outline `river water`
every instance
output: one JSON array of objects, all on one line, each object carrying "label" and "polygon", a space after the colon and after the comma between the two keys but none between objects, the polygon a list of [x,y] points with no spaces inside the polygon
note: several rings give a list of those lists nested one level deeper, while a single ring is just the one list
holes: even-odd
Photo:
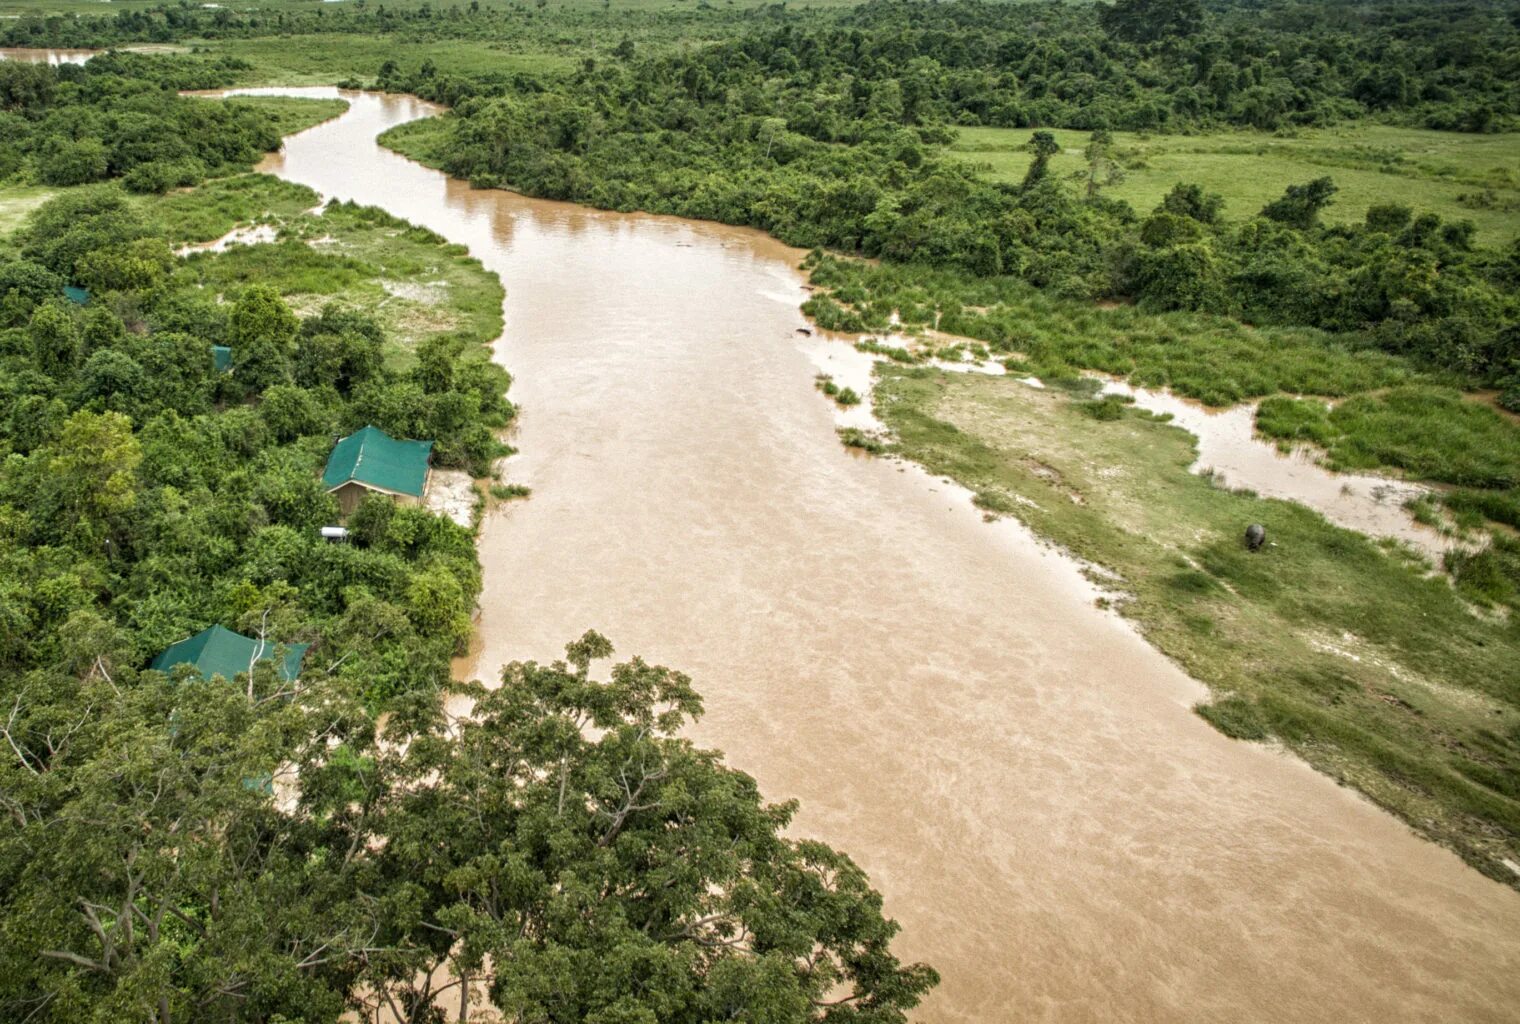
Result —
[{"label": "river water", "polygon": [[[1520,1006],[1520,897],[1285,754],[1223,738],[1188,710],[1204,692],[1113,614],[1099,610],[1076,567],[1008,522],[985,523],[959,490],[907,466],[850,454],[836,440],[832,406],[814,390],[818,339],[801,337],[799,253],[754,232],[676,219],[595,211],[469,187],[379,148],[373,138],[388,126],[436,112],[417,99],[342,93],[353,104],[344,116],[293,137],[261,168],[334,197],[375,204],[465,245],[506,283],[506,328],[496,355],[515,375],[512,397],[523,409],[508,476],[534,494],[485,518],[479,546],[486,573],[477,649],[460,671],[488,678],[508,659],[555,657],[566,641],[595,626],[620,648],[691,672],[708,705],[694,737],[722,749],[774,799],[801,798],[796,830],[845,849],[866,868],[902,927],[898,952],[934,963],[945,980],[917,1014],[924,1021],[1514,1021]],[[327,97],[335,90],[278,90]]]},{"label": "river water", "polygon": [[100,51],[83,49],[41,49],[0,47],[0,60],[15,61],[25,63],[44,63],[50,65],[75,64],[83,64]]}]

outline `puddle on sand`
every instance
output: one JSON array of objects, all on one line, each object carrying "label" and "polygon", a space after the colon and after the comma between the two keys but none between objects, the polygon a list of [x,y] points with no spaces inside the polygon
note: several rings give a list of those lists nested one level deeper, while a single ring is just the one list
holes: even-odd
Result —
[{"label": "puddle on sand", "polygon": [[[903,929],[893,946],[902,957],[932,961],[945,980],[915,1016],[920,1021],[1506,1021],[1520,1002],[1520,895],[1482,876],[1361,799],[1280,752],[1225,739],[1187,710],[1204,691],[1092,600],[1094,590],[1070,561],[1004,524],[985,524],[959,491],[892,461],[854,457],[836,439],[833,407],[816,392],[801,313],[800,253],[751,231],[660,217],[608,213],[468,187],[375,146],[380,130],[438,110],[411,97],[347,93],[348,113],[291,139],[262,169],[343,199],[375,204],[468,247],[507,286],[506,329],[496,355],[515,375],[512,397],[522,409],[511,478],[533,487],[533,497],[488,514],[479,539],[485,578],[477,645],[460,673],[491,680],[509,659],[559,657],[564,642],[595,626],[630,654],[689,671],[707,703],[693,739],[720,748],[773,799],[800,798],[795,830],[842,848],[867,870]],[[828,371],[853,387],[841,356]]]},{"label": "puddle on sand", "polygon": [[278,229],[273,225],[262,224],[235,228],[219,238],[205,242],[184,245],[175,251],[176,256],[185,256],[195,253],[205,252],[220,253],[235,245],[251,245],[271,243],[278,238]]}]

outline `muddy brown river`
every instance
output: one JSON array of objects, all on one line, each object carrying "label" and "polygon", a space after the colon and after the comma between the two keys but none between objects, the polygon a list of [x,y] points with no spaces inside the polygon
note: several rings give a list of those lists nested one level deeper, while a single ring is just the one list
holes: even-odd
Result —
[{"label": "muddy brown river", "polygon": [[676,219],[600,212],[469,187],[376,147],[377,133],[435,109],[411,98],[344,93],[353,105],[344,116],[296,136],[262,168],[335,197],[375,204],[465,245],[506,283],[506,330],[497,350],[523,411],[508,476],[534,493],[485,519],[480,543],[486,578],[477,652],[463,670],[487,678],[511,658],[551,658],[589,626],[607,633],[620,648],[691,672],[708,704],[695,736],[756,777],[769,798],[801,798],[796,829],[849,851],[869,872],[901,926],[900,954],[934,963],[944,981],[916,1015],[923,1021],[1514,1021],[1520,1013],[1520,894],[1483,877],[1364,800],[1273,749],[1226,740],[1188,710],[1204,691],[1110,613],[1099,610],[1077,568],[1009,523],[985,524],[961,491],[893,462],[852,456],[837,442],[831,405],[813,390],[812,339],[801,338],[799,254],[754,232]]}]

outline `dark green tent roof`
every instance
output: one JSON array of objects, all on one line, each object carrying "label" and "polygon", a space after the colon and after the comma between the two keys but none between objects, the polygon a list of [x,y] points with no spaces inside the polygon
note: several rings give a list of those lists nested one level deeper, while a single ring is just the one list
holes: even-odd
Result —
[{"label": "dark green tent roof", "polygon": [[225,372],[231,368],[232,360],[232,350],[229,346],[217,345],[211,345],[215,372]]},{"label": "dark green tent roof", "polygon": [[[191,664],[206,679],[219,675],[231,681],[238,673],[249,671],[255,661],[272,659],[276,653],[275,645],[243,636],[218,625],[213,625],[200,633],[175,643],[153,660],[150,668],[168,673],[179,664]],[[302,660],[309,644],[286,645],[286,655],[278,671],[284,680],[293,680],[298,676]]]},{"label": "dark green tent roof", "polygon": [[396,440],[375,426],[368,426],[339,441],[328,459],[322,482],[331,491],[351,481],[356,481],[370,487],[398,494],[421,496],[426,483],[428,464],[433,441]]}]

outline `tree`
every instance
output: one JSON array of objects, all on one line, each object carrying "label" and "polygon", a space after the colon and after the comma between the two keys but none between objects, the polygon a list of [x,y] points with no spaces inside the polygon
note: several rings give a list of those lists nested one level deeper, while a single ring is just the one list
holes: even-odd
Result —
[{"label": "tree", "polygon": [[90,549],[102,538],[107,527],[136,504],[139,488],[136,472],[143,455],[128,418],[117,412],[94,413],[82,410],[67,418],[58,441],[39,452],[44,470],[44,486],[51,495],[60,526]]},{"label": "tree", "polygon": [[1052,132],[1043,130],[1034,132],[1027,145],[1033,154],[1033,159],[1022,182],[1022,188],[1027,190],[1046,177],[1050,158],[1060,152],[1060,147]]},{"label": "tree", "polygon": [[1115,4],[1099,7],[1099,20],[1104,29],[1117,37],[1135,42],[1153,42],[1167,37],[1188,36],[1197,32],[1203,25],[1204,13],[1200,0],[1118,0]]},{"label": "tree", "polygon": [[1085,153],[1088,163],[1088,174],[1086,184],[1086,194],[1089,199],[1095,198],[1099,193],[1100,187],[1122,183],[1124,176],[1122,171],[1111,155],[1112,135],[1104,129],[1096,129],[1091,134]]},{"label": "tree", "polygon": [[1178,182],[1167,194],[1160,205],[1156,208],[1156,212],[1165,212],[1188,218],[1204,224],[1217,224],[1223,205],[1223,197],[1217,194],[1205,192],[1200,185]]},{"label": "tree", "polygon": [[108,166],[108,156],[104,145],[97,139],[88,138],[75,141],[57,140],[42,159],[39,169],[40,178],[47,184],[65,186],[79,185],[97,181],[106,177]]},{"label": "tree", "polygon": [[231,341],[234,346],[261,341],[271,341],[282,346],[288,345],[294,338],[300,323],[273,288],[263,285],[253,285],[244,290],[235,304],[229,323]]},{"label": "tree", "polygon": [[[795,805],[764,803],[753,780],[678,735],[702,704],[685,675],[635,659],[594,680],[589,667],[613,648],[593,632],[567,647],[567,662],[508,665],[501,688],[462,687],[475,712],[461,722],[444,717],[436,692],[389,716],[385,729],[318,670],[299,686],[276,686],[269,663],[260,663],[248,689],[124,669],[122,636],[94,613],[70,617],[59,669],[27,679],[4,720],[0,783],[10,824],[0,832],[0,1005],[9,1016],[52,1024],[88,1019],[336,1022],[345,1009],[383,1007],[393,1020],[431,1024],[444,1004],[467,1020],[479,991],[512,1019],[546,1022],[751,1020],[877,1024],[898,1023],[938,979],[930,967],[901,964],[889,948],[897,931],[859,867],[826,845],[785,836]],[[357,592],[348,629],[370,639],[407,628],[395,610]],[[245,586],[250,615],[266,595]],[[269,783],[276,773],[300,786]]]},{"label": "tree", "polygon": [[64,376],[70,373],[78,362],[80,345],[78,329],[69,310],[59,301],[50,301],[37,308],[28,323],[27,332],[36,364],[43,372],[56,377]]},{"label": "tree", "polygon": [[[177,683],[115,668],[116,641],[110,628],[77,613],[68,626],[69,674],[34,678],[14,695],[0,780],[11,822],[0,834],[0,903],[7,926],[0,947],[0,1008],[8,1019],[56,1022],[111,1019],[173,1024],[197,1019],[336,1021],[344,1006],[342,979],[333,969],[364,946],[364,934],[348,909],[354,871],[337,856],[314,872],[312,840],[323,836],[319,822],[280,814],[260,781],[283,763],[303,767],[325,752],[325,732],[304,702],[252,701],[232,686]],[[340,700],[325,711],[329,722],[346,711]]]},{"label": "tree", "polygon": [[1263,217],[1303,230],[1308,230],[1316,224],[1320,212],[1330,203],[1333,196],[1338,190],[1329,176],[1315,179],[1305,184],[1288,186],[1283,196],[1264,207],[1261,212]]},{"label": "tree", "polygon": [[153,288],[162,282],[175,262],[173,254],[163,239],[145,238],[112,247],[97,249],[80,258],[76,265],[76,273],[79,281],[94,290],[144,290]]},{"label": "tree", "polygon": [[[899,1022],[938,978],[925,965],[902,966],[889,950],[897,926],[882,916],[880,899],[851,860],[824,845],[783,836],[796,806],[764,804],[753,780],[678,735],[684,724],[701,713],[701,701],[685,675],[635,659],[615,667],[606,682],[591,678],[590,664],[613,653],[605,638],[590,632],[567,647],[567,661],[507,665],[500,689],[468,688],[475,712],[450,732],[446,722],[431,726],[379,771],[395,773],[389,787],[373,786],[374,814],[387,822],[387,841],[375,851],[379,874],[410,893],[380,932],[401,955],[370,961],[357,981],[407,1021],[427,1021],[433,999],[471,978],[510,1019],[571,1023],[591,1020],[695,1022],[724,1019]],[[468,993],[449,1001],[468,1010]]]},{"label": "tree", "polygon": [[233,369],[238,382],[250,390],[259,391],[273,384],[289,382],[292,378],[293,344],[299,322],[277,293],[267,286],[255,285],[246,289],[236,303],[229,321],[229,332],[233,350]]}]

